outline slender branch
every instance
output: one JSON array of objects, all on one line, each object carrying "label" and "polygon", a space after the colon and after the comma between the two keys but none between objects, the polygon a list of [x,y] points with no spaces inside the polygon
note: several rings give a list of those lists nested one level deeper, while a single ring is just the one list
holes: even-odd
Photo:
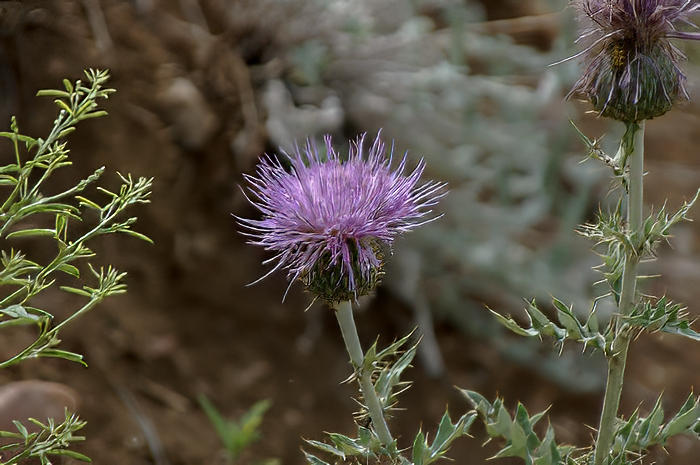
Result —
[{"label": "slender branch", "polygon": [[[634,308],[636,296],[637,266],[639,262],[639,246],[642,239],[643,211],[643,180],[644,136],[645,122],[628,124],[628,131],[633,131],[633,137],[624,139],[633,141],[625,147],[629,167],[629,190],[627,208],[628,230],[633,249],[626,252],[620,295],[618,318],[629,315]],[[617,321],[611,350],[608,356],[608,375],[605,394],[595,450],[594,465],[603,465],[611,450],[622,389],[627,356],[631,337],[630,331]]]},{"label": "slender branch", "polygon": [[336,314],[349,356],[359,378],[360,389],[364,398],[374,428],[381,442],[386,445],[391,445],[393,440],[384,416],[384,412],[373,385],[371,381],[371,371],[364,367],[364,356],[354,321],[352,309],[352,304],[348,301],[340,303],[336,309]]}]

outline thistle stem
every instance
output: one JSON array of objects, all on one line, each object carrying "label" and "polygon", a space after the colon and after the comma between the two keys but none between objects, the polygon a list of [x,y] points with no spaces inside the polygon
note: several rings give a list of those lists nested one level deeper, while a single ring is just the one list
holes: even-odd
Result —
[{"label": "thistle stem", "polygon": [[364,356],[354,321],[351,301],[345,301],[340,303],[336,308],[336,314],[346,347],[353,366],[358,376],[361,392],[366,404],[372,423],[374,429],[381,442],[386,445],[390,445],[394,442],[389,430],[384,416],[384,412],[371,380],[371,371],[364,366]]},{"label": "thistle stem", "polygon": [[[618,318],[628,316],[634,308],[636,296],[637,266],[639,262],[639,248],[643,235],[643,179],[644,137],[645,121],[628,124],[628,131],[633,131],[631,139],[626,134],[623,142],[627,157],[629,169],[629,189],[627,207],[628,232],[633,249],[626,252],[620,295]],[[594,465],[603,465],[611,450],[615,431],[617,414],[623,385],[626,362],[631,337],[630,333],[618,319],[615,329],[615,335],[608,358],[608,374],[605,394],[595,450]],[[631,140],[631,144],[625,142]]]}]

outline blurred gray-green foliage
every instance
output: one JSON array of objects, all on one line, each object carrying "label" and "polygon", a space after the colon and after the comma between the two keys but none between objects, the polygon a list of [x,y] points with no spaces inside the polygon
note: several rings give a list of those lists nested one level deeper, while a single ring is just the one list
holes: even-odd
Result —
[{"label": "blurred gray-green foliage", "polygon": [[[574,391],[599,389],[605,376],[601,362],[572,354],[542,355],[536,344],[503,338],[502,329],[483,306],[485,302],[501,313],[520,314],[528,297],[550,302],[550,294],[574,305],[574,311],[589,312],[595,294],[591,284],[599,278],[591,268],[598,264],[590,243],[576,235],[574,227],[585,221],[597,203],[606,173],[595,166],[578,163],[585,154],[566,116],[575,114],[563,99],[579,71],[575,59],[555,66],[548,66],[574,54],[575,21],[566,0],[532,0],[520,3],[528,22],[489,21],[488,1],[424,0],[351,0],[328,2],[310,0],[317,28],[288,52],[289,72],[268,87],[265,97],[270,137],[282,147],[311,135],[333,132],[339,141],[363,131],[375,132],[381,127],[384,140],[393,140],[398,154],[408,150],[412,159],[425,158],[428,166],[425,177],[449,182],[450,192],[438,209],[445,216],[400,240],[387,270],[385,285],[408,304],[424,300],[435,318],[448,319],[469,335],[491,339],[508,357],[542,372]],[[496,33],[523,25],[532,33],[544,32],[549,39],[545,52],[530,45],[516,43],[512,35]]]}]

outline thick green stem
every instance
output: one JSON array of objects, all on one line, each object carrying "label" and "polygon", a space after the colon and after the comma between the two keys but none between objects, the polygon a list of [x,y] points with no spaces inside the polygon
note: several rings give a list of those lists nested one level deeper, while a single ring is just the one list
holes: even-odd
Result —
[{"label": "thick green stem", "polygon": [[[639,262],[639,247],[643,232],[643,197],[644,121],[630,124],[627,131],[633,131],[633,137],[623,139],[632,141],[624,149],[627,153],[627,160],[629,168],[628,197],[627,210],[628,230],[633,249],[626,252],[620,295],[618,318],[627,316],[632,312],[636,299],[637,266]],[[604,400],[595,450],[594,465],[603,465],[611,450],[615,431],[617,414],[623,385],[626,362],[631,335],[624,325],[618,321],[615,327],[615,337],[608,358],[608,375]]]},{"label": "thick green stem", "polygon": [[360,388],[368,410],[375,431],[381,442],[386,445],[390,445],[394,442],[389,430],[384,416],[384,412],[371,380],[371,371],[363,366],[364,356],[354,321],[351,303],[346,301],[339,304],[336,309],[336,314],[346,347],[352,363],[358,375]]},{"label": "thick green stem", "polygon": [[603,407],[596,444],[594,465],[603,465],[605,458],[609,456],[613,441],[613,436],[615,432],[617,414],[623,385],[625,368],[630,339],[629,334],[617,334],[612,349],[613,354],[608,359],[608,375]]}]

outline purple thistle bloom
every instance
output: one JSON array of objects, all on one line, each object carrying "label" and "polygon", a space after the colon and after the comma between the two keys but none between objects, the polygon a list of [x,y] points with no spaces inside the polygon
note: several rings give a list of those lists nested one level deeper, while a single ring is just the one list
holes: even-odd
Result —
[{"label": "purple thistle bloom", "polygon": [[264,263],[276,262],[274,268],[261,279],[280,268],[287,268],[290,281],[299,279],[316,295],[332,303],[356,299],[371,292],[377,285],[382,274],[384,258],[396,236],[432,219],[422,219],[444,194],[443,183],[430,182],[416,186],[425,166],[422,160],[410,174],[404,175],[407,159],[405,154],[396,170],[391,169],[392,156],[386,157],[386,149],[378,134],[367,156],[363,155],[364,135],[351,143],[347,160],[333,149],[330,136],[325,137],[325,153],[319,153],[318,147],[309,140],[302,152],[298,147],[283,160],[265,156],[257,168],[257,176],[245,175],[256,200],[248,200],[263,214],[260,220],[238,218],[240,224],[248,230],[245,234],[251,238],[250,243],[275,252],[275,256]]},{"label": "purple thistle bloom", "polygon": [[568,96],[589,100],[597,113],[625,122],[635,122],[660,116],[670,110],[674,104],[689,99],[685,85],[686,79],[679,67],[679,62],[685,58],[681,51],[672,44],[669,39],[700,39],[697,33],[677,31],[677,25],[695,26],[689,21],[689,16],[700,8],[697,0],[571,0],[592,23],[592,27],[584,31],[579,40],[594,37],[592,44],[577,56],[584,55],[585,70],[582,76],[575,84]]}]

